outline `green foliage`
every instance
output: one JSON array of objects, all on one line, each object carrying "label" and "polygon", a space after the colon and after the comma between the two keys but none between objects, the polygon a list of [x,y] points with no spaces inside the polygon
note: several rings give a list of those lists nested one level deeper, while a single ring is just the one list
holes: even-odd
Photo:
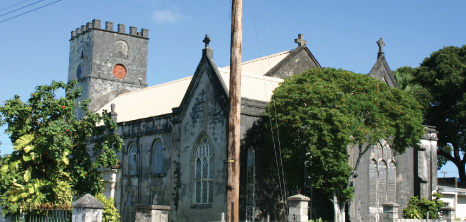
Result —
[{"label": "green foliage", "polygon": [[458,168],[461,181],[466,181],[466,175],[465,168],[466,160],[464,153],[466,150],[466,45],[461,47],[445,47],[433,53],[421,63],[420,67],[412,71],[414,78],[413,82],[425,88],[430,95],[429,101],[425,111],[425,124],[436,126],[438,131],[438,154],[444,157],[439,159],[441,161],[439,165],[445,162],[445,158],[454,163]]},{"label": "green foliage", "polygon": [[[9,134],[14,145],[12,154],[6,157],[3,161],[0,173],[0,204],[6,206],[3,213],[15,213],[20,203],[27,206],[26,207],[45,203],[64,204],[70,204],[72,195],[80,196],[86,193],[95,194],[100,192],[102,183],[98,167],[107,167],[118,162],[116,154],[122,147],[122,139],[113,131],[118,127],[106,113],[98,114],[89,112],[87,108],[88,100],[82,103],[81,108],[85,113],[85,117],[79,120],[75,116],[75,101],[80,95],[80,90],[76,90],[76,81],[67,84],[60,82],[54,82],[50,85],[38,86],[27,102],[23,102],[19,96],[15,96],[0,107],[0,122],[7,125],[6,133]],[[60,90],[65,90],[67,96],[57,98],[56,93]],[[87,145],[91,135],[95,144],[92,148]]]},{"label": "green foliage", "polygon": [[350,185],[354,172],[352,166],[348,166],[349,148],[355,145],[359,151],[359,156],[365,153],[370,146],[379,144],[384,139],[396,153],[403,153],[407,147],[416,146],[423,133],[422,116],[419,103],[411,96],[399,89],[389,87],[384,83],[367,76],[339,69],[325,68],[309,70],[301,74],[292,76],[275,89],[273,97],[268,106],[266,115],[278,123],[284,163],[289,181],[299,180],[303,176],[295,169],[302,169],[303,163],[307,163],[313,186],[324,191],[330,198],[336,192],[338,199],[343,203],[352,198],[353,189]]},{"label": "green foliage", "polygon": [[106,196],[104,194],[100,193],[95,196],[99,201],[105,205],[105,208],[103,209],[102,218],[102,222],[119,222],[120,220],[120,216],[117,210],[114,205],[114,201],[113,198],[106,198]]},{"label": "green foliage", "polygon": [[429,219],[437,219],[440,211],[443,206],[444,208],[444,202],[439,198],[442,198],[442,194],[436,193],[435,192],[432,196],[434,197],[433,200],[428,200],[424,197],[420,201],[418,197],[412,196],[411,196],[409,201],[408,206],[402,209],[403,215],[404,218],[415,219],[427,219],[427,212],[429,212]]},{"label": "green foliage", "polygon": [[421,106],[424,115],[426,115],[427,109],[430,105],[429,103],[432,99],[432,95],[428,92],[426,88],[423,87],[419,84],[415,82],[414,72],[418,69],[405,66],[397,69],[392,72],[397,82],[398,87],[402,90],[415,97]]}]

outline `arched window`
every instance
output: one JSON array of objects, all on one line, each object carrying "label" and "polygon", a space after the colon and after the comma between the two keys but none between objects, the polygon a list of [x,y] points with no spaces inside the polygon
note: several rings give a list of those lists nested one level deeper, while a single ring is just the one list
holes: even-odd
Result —
[{"label": "arched window", "polygon": [[135,175],[137,171],[137,148],[135,144],[131,144],[128,150],[128,154],[127,173],[130,175]]},{"label": "arched window", "polygon": [[379,176],[378,180],[379,184],[379,204],[378,204],[381,208],[382,204],[386,203],[387,193],[387,186],[386,188],[387,180],[387,165],[385,161],[381,160],[378,165]]},{"label": "arched window", "polygon": [[397,184],[396,177],[396,166],[394,162],[392,161],[391,160],[388,166],[388,175],[387,192],[388,202],[396,202],[396,182]]},{"label": "arched window", "polygon": [[377,162],[373,159],[370,160],[369,169],[369,206],[372,207],[377,207]]},{"label": "arched window", "polygon": [[247,191],[246,200],[246,217],[247,221],[254,221],[255,215],[255,151],[252,147],[248,149],[247,158],[247,182],[246,193]]},{"label": "arched window", "polygon": [[127,58],[128,56],[128,47],[127,43],[121,40],[120,40],[116,42],[115,42],[114,46],[115,56],[118,57],[123,58]]},{"label": "arched window", "polygon": [[195,190],[195,204],[212,204],[213,200],[213,191],[214,155],[212,146],[210,142],[206,137],[202,137],[196,146],[195,153],[194,163],[195,167],[195,184],[194,182]]},{"label": "arched window", "polygon": [[152,170],[154,174],[159,174],[163,173],[163,160],[164,162],[163,155],[163,143],[159,140],[154,143],[152,151]]}]

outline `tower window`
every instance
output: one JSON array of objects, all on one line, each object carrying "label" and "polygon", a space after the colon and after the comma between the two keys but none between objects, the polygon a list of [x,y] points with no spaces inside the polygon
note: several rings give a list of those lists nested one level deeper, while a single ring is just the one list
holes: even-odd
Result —
[{"label": "tower window", "polygon": [[113,74],[117,79],[121,79],[125,78],[125,77],[127,73],[126,67],[121,64],[118,64],[114,66],[113,70]]},{"label": "tower window", "polygon": [[115,42],[114,46],[115,56],[118,57],[123,58],[127,58],[128,56],[128,47],[127,43],[121,40],[120,40],[116,42]]},{"label": "tower window", "polygon": [[82,75],[82,66],[80,63],[77,68],[76,75],[77,75],[77,79],[81,79]]}]

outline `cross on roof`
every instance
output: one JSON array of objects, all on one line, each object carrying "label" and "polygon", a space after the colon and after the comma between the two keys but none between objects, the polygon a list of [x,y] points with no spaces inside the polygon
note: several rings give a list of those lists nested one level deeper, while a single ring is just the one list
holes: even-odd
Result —
[{"label": "cross on roof", "polygon": [[299,48],[299,46],[303,46],[307,44],[307,42],[305,39],[304,41],[303,34],[298,34],[298,38],[296,40],[295,38],[295,43],[297,43]]},{"label": "cross on roof", "polygon": [[206,34],[204,40],[203,41],[205,44],[205,48],[209,48],[209,44],[211,39],[210,38],[208,34]]},{"label": "cross on roof", "polygon": [[379,52],[383,52],[383,48],[385,45],[385,43],[381,37],[377,42],[377,43],[379,47]]}]

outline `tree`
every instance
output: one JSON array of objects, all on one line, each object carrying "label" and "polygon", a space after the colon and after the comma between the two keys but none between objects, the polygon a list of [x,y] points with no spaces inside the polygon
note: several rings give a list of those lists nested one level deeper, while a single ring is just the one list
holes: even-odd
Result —
[{"label": "tree", "polygon": [[465,169],[466,159],[466,64],[466,45],[461,47],[445,47],[433,53],[421,63],[420,67],[413,72],[414,77],[414,81],[426,89],[430,93],[431,98],[425,112],[425,124],[436,126],[438,131],[438,146],[437,153],[455,164],[459,172],[460,181],[466,181],[466,173]]},{"label": "tree", "polygon": [[[117,126],[106,113],[98,114],[89,112],[87,108],[88,101],[84,101],[80,106],[86,116],[79,120],[75,117],[76,108],[75,101],[80,95],[80,90],[76,88],[76,80],[68,84],[61,82],[54,82],[50,85],[38,86],[27,102],[23,102],[17,94],[0,107],[0,122],[7,125],[6,133],[10,135],[14,151],[4,160],[0,173],[0,201],[4,207],[4,213],[16,213],[20,204],[25,208],[44,203],[70,204],[72,195],[95,194],[101,191],[102,182],[98,168],[110,166],[116,164],[118,160],[116,154],[122,147],[122,139],[114,132]],[[63,89],[66,93],[65,97],[58,98],[57,93]],[[94,145],[90,148],[89,143],[91,138]]]},{"label": "tree", "polygon": [[[426,116],[429,105],[430,107],[430,102],[433,99],[431,93],[425,88],[415,81],[414,73],[419,69],[406,66],[396,69],[393,73],[395,78],[400,89],[415,97],[420,104],[422,108],[423,116]],[[437,156],[437,168],[440,169],[449,160],[442,156]],[[449,149],[451,150],[449,147],[444,147]]]},{"label": "tree", "polygon": [[[399,89],[391,88],[382,82],[367,76],[339,69],[324,68],[309,70],[301,74],[292,76],[275,89],[272,99],[268,106],[266,115],[279,125],[272,128],[279,128],[284,164],[292,172],[302,168],[302,163],[307,163],[312,185],[321,190],[333,201],[335,213],[335,221],[344,221],[344,207],[347,202],[352,199],[353,189],[351,185],[359,166],[362,156],[372,147],[386,141],[396,153],[403,153],[407,147],[416,146],[423,133],[422,116],[419,103],[411,96]],[[349,155],[355,155],[356,159],[354,166],[349,165]],[[295,180],[301,177],[288,179]]]}]

